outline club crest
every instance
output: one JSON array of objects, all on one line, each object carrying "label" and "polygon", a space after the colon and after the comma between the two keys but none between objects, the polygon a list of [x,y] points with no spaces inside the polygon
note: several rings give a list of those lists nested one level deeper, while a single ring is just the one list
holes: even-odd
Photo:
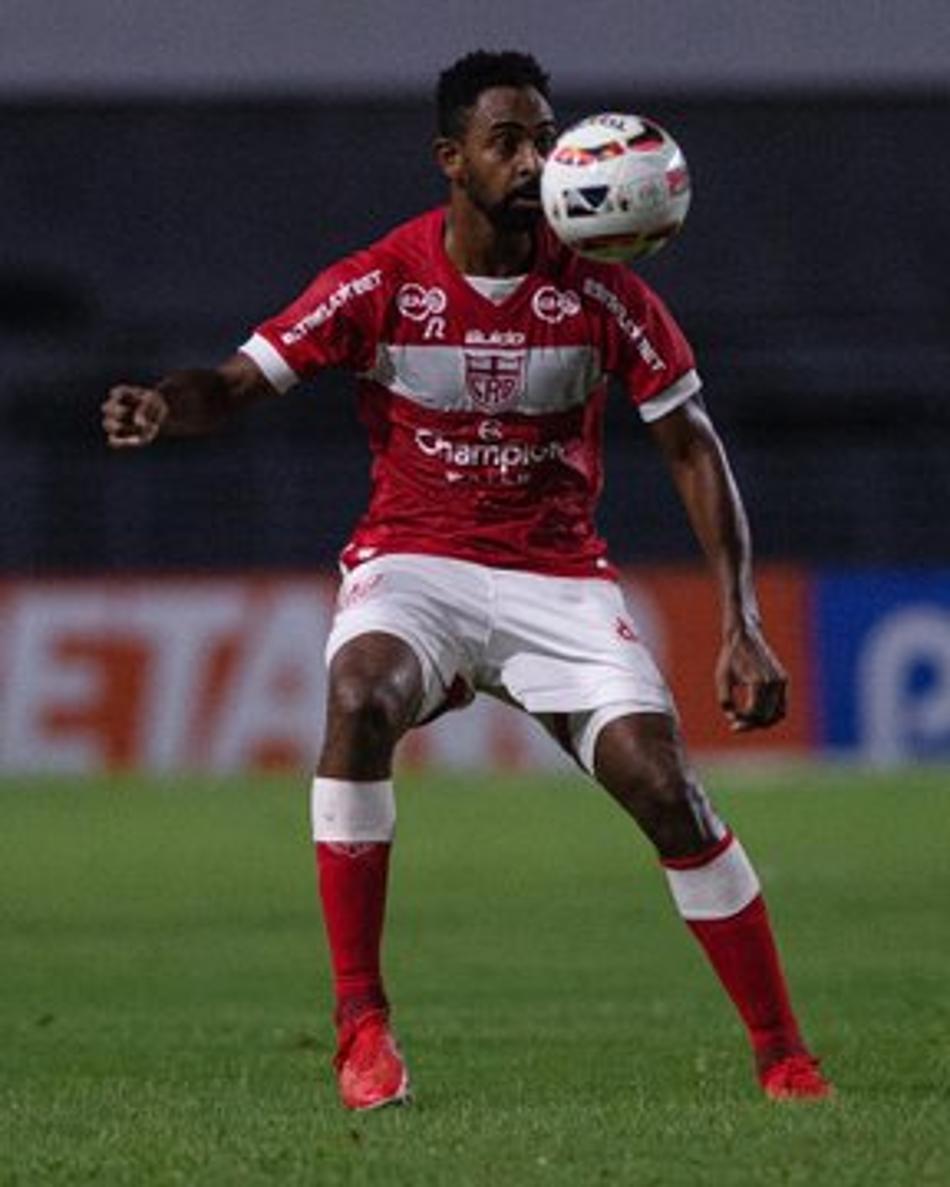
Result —
[{"label": "club crest", "polygon": [[523,393],[525,387],[527,355],[525,351],[500,351],[464,350],[466,388],[475,407],[484,412],[492,414],[509,409],[515,405]]}]

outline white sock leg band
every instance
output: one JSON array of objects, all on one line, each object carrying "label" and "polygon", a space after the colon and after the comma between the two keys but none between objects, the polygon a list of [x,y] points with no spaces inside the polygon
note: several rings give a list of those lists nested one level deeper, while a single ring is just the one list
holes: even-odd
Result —
[{"label": "white sock leg band", "polygon": [[760,893],[760,882],[740,842],[734,838],[726,849],[707,863],[696,867],[681,869],[666,867],[665,871],[673,898],[682,917],[687,920],[706,920],[727,918],[738,913]]},{"label": "white sock leg band", "polygon": [[372,782],[356,782],[318,777],[313,780],[311,791],[311,817],[313,840],[319,842],[356,843],[391,841],[394,835],[396,814],[393,787],[391,780]]}]

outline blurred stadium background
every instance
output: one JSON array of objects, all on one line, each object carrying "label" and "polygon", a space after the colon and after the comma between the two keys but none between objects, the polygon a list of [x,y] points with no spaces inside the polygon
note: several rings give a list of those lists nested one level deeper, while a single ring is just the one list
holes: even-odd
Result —
[{"label": "blurred stadium background", "polygon": [[[97,406],[110,383],[220,359],[323,265],[440,198],[441,183],[429,161],[432,80],[440,68],[474,45],[530,47],[551,70],[563,120],[605,107],[648,111],[675,130],[692,164],[696,198],[684,236],[642,270],[671,304],[696,344],[709,401],[728,444],[751,512],[770,631],[794,673],[796,711],[781,732],[742,745],[796,755],[833,754],[883,762],[950,758],[950,531],[946,477],[950,309],[946,196],[950,186],[950,56],[944,0],[885,5],[706,2],[562,5],[421,5],[222,4],[8,3],[0,43],[0,476],[0,770],[307,768],[315,749],[323,687],[318,656],[329,613],[335,553],[364,502],[367,462],[348,379],[336,375],[244,420],[219,439],[163,445],[138,457],[108,455],[98,433]],[[697,750],[718,754],[731,743],[716,723],[711,684],[715,620],[685,522],[644,434],[618,398],[607,429],[608,480],[601,524],[627,573],[642,627],[668,668]],[[547,743],[506,712],[484,706],[411,742],[407,762],[554,762]]]}]

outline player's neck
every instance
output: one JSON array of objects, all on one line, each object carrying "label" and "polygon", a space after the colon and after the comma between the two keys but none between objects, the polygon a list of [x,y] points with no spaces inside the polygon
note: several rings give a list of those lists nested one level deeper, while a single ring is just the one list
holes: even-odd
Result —
[{"label": "player's neck", "polygon": [[501,232],[479,213],[460,210],[452,206],[448,213],[445,226],[445,250],[450,260],[463,274],[487,277],[505,277],[522,275],[530,269],[534,254],[534,237],[531,231]]}]

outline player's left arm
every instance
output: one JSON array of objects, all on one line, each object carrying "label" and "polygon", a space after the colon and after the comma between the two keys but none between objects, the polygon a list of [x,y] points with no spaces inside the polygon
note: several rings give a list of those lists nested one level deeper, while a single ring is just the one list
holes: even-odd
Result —
[{"label": "player's left arm", "polygon": [[753,581],[750,535],[745,509],[722,443],[700,396],[694,396],[669,413],[649,423],[649,429],[668,466],[692,526],[716,578],[721,602],[723,638],[716,670],[716,686],[719,702],[735,732],[773,726],[785,717],[788,679],[786,672],[764,639]]}]

